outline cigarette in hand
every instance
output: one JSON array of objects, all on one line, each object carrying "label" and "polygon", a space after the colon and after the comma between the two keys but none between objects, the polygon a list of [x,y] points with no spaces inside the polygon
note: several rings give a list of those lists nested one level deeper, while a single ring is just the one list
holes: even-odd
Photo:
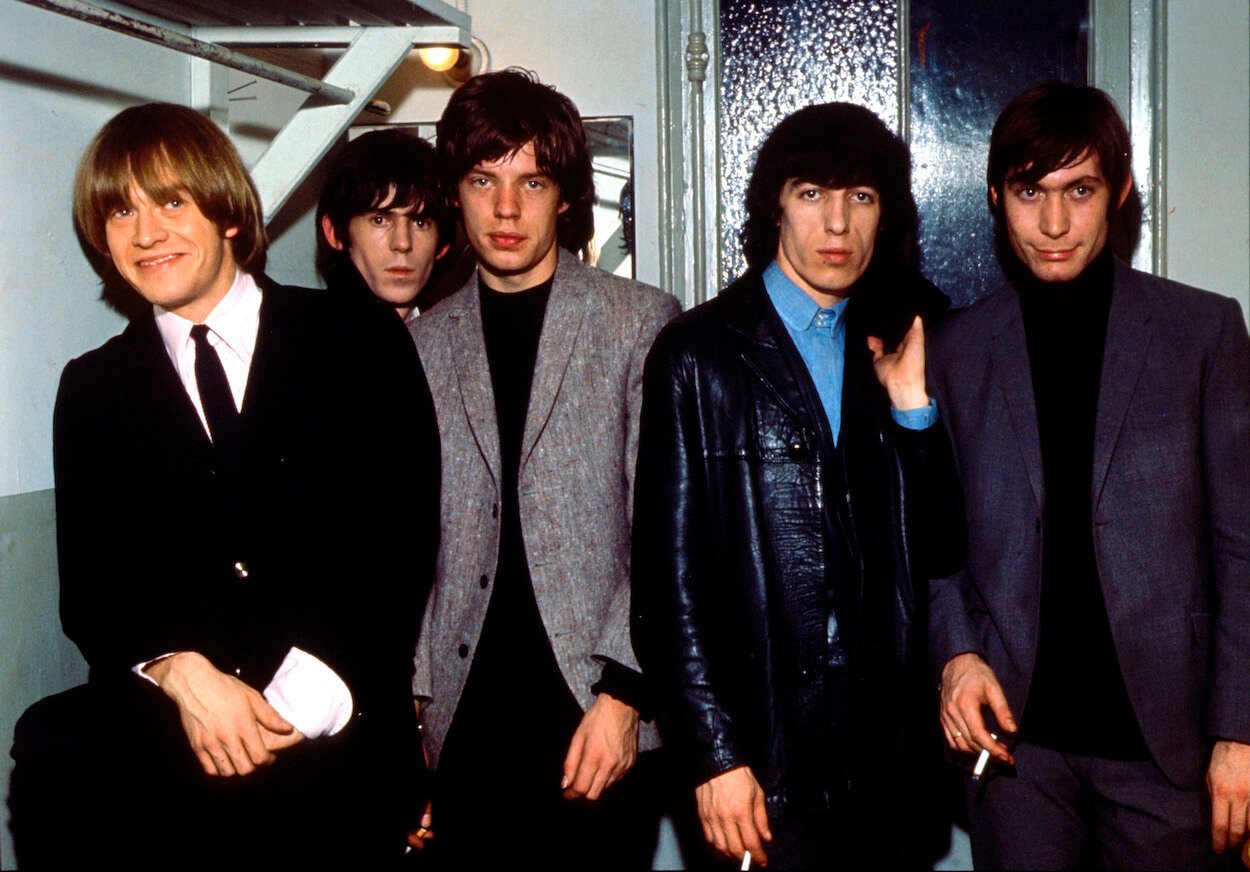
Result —
[{"label": "cigarette in hand", "polygon": [[[990,756],[990,752],[988,748],[983,748],[979,755],[973,770],[972,776],[973,780],[978,780],[983,774],[988,762]],[[997,741],[998,735],[991,733],[990,735],[993,740]]]},{"label": "cigarette in hand", "polygon": [[740,867],[741,872],[745,872],[750,869],[751,861],[751,855],[749,850],[745,850],[743,858]]}]

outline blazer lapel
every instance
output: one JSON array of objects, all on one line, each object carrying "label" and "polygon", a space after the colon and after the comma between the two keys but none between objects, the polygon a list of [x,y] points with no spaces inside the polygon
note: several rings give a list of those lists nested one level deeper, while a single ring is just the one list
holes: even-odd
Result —
[{"label": "blazer lapel", "polygon": [[137,370],[148,382],[138,394],[149,407],[150,420],[162,422],[174,435],[177,442],[187,446],[192,450],[206,455],[212,451],[212,443],[169,357],[153,316],[149,313],[132,323],[136,348],[141,360]]},{"label": "blazer lapel", "polygon": [[521,447],[520,471],[524,470],[525,465],[550,417],[589,308],[590,295],[588,286],[576,275],[584,268],[567,252],[561,250],[541,332]]},{"label": "blazer lapel", "polygon": [[1111,305],[1109,312],[1097,408],[1093,464],[1091,506],[1097,506],[1105,481],[1111,457],[1148,354],[1153,328],[1151,324],[1151,310],[1143,288],[1134,280],[1128,267],[1116,260]]},{"label": "blazer lapel", "polygon": [[498,430],[489,365],[486,354],[482,324],[478,281],[476,273],[466,290],[453,299],[455,306],[449,312],[449,346],[453,358],[465,415],[479,450],[497,486],[500,482],[500,452]]},{"label": "blazer lapel", "polygon": [[1038,506],[1044,505],[1045,489],[1036,408],[1023,321],[1015,289],[1005,288],[999,294],[1004,297],[1003,306],[995,325],[989,364],[990,375],[997,383],[1004,397],[1012,426]]}]

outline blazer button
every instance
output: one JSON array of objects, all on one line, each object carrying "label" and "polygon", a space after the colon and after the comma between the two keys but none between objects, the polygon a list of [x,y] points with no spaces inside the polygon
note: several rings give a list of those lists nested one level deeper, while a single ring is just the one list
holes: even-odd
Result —
[{"label": "blazer button", "polygon": [[238,561],[233,564],[232,569],[237,579],[244,580],[248,578],[250,574],[249,568],[245,562]]},{"label": "blazer button", "polygon": [[479,580],[479,584],[482,589],[486,589],[489,584],[489,579],[487,575],[483,574]]},{"label": "blazer button", "polygon": [[461,643],[458,647],[458,654],[461,659],[467,658],[469,650],[468,644]]}]

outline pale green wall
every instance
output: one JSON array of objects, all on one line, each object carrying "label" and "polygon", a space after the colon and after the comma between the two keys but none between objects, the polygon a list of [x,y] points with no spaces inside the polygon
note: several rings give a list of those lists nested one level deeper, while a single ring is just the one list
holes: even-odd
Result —
[{"label": "pale green wall", "polygon": [[1238,298],[1245,314],[1250,314],[1250,26],[1250,5],[1244,0],[1171,0],[1168,5],[1167,62],[1166,223],[1167,274],[1170,278]]},{"label": "pale green wall", "polygon": [[[53,491],[46,490],[0,498],[0,636],[5,650],[0,660],[0,775],[3,779],[3,795],[7,797],[14,723],[24,709],[39,699],[86,680],[86,666],[75,648],[61,634],[58,611]],[[5,825],[0,836],[0,868],[15,869],[12,847],[7,827],[8,811],[5,803],[3,817]]]}]

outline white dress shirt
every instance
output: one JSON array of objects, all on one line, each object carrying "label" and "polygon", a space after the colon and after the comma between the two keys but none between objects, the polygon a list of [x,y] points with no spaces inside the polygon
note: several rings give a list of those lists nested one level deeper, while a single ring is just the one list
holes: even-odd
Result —
[{"label": "white dress shirt", "polygon": [[[292,646],[264,692],[265,699],[308,739],[338,733],[351,719],[353,700],[349,688],[329,666],[308,652]],[[237,409],[242,410],[251,363],[257,340],[262,292],[251,275],[238,270],[231,288],[203,322],[209,328],[208,341],[220,358]],[[196,348],[190,335],[194,322],[154,305],[156,323],[166,349],[184,389],[211,439],[195,376]],[[170,654],[135,665],[133,672],[150,681],[145,668]]]}]

